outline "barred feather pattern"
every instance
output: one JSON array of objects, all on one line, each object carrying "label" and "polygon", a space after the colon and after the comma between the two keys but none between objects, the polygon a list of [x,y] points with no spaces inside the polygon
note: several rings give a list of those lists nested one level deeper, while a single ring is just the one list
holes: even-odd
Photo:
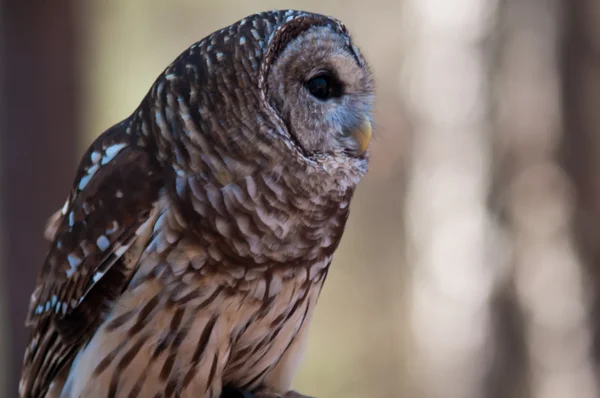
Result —
[{"label": "barred feather pattern", "polygon": [[[158,393],[168,396],[195,396],[218,397],[223,385],[231,384],[251,391],[261,387],[279,391],[288,391],[313,310],[338,240],[322,238],[341,234],[348,211],[332,211],[333,202],[320,208],[311,206],[313,211],[285,235],[295,238],[297,253],[267,250],[267,245],[277,245],[276,235],[281,233],[279,223],[267,220],[245,224],[239,221],[253,214],[267,214],[270,207],[288,205],[292,214],[302,214],[301,208],[309,198],[294,197],[298,207],[289,206],[283,189],[273,192],[249,177],[242,184],[218,190],[210,199],[204,191],[191,192],[193,199],[206,207],[207,214],[222,212],[222,219],[215,219],[214,224],[207,222],[197,235],[186,236],[187,224],[175,206],[165,196],[160,207],[163,211],[154,226],[153,236],[127,289],[90,343],[75,362],[67,386],[68,396],[92,396],[103,386],[110,386],[109,396],[145,396]],[[289,262],[281,255],[298,256],[309,248],[314,249],[315,259]],[[278,183],[282,188],[289,177],[280,176]],[[254,254],[251,266],[246,259]],[[226,236],[233,240],[224,245]]]},{"label": "barred feather pattern", "polygon": [[310,320],[347,219],[354,188],[367,169],[367,155],[349,156],[347,129],[352,130],[356,117],[333,118],[331,124],[344,130],[330,134],[327,152],[308,153],[300,144],[301,139],[289,133],[287,116],[277,111],[278,102],[269,97],[269,73],[290,43],[306,34],[308,43],[299,42],[295,51],[304,51],[302,45],[318,45],[323,58],[333,49],[344,54],[337,64],[349,69],[348,76],[362,76],[347,87],[357,98],[340,108],[369,118],[372,97],[369,71],[343,25],[335,19],[289,9],[253,15],[215,33],[190,47],[161,74],[133,115],[107,131],[96,140],[82,158],[72,190],[63,207],[50,218],[45,235],[52,243],[32,297],[27,324],[31,329],[30,343],[26,351],[20,386],[20,398],[57,397],[219,397],[224,386],[244,388],[257,394],[288,392],[305,343]]}]

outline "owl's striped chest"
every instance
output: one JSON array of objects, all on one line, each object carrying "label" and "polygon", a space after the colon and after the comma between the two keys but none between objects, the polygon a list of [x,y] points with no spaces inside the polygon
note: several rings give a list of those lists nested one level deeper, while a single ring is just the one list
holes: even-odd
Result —
[{"label": "owl's striped chest", "polygon": [[287,273],[282,270],[271,270],[253,281],[249,281],[247,293],[240,296],[240,306],[236,318],[240,321],[233,327],[231,351],[223,376],[224,384],[230,384],[237,387],[243,387],[251,391],[261,386],[276,392],[284,392],[291,388],[292,379],[302,355],[311,317],[327,272],[326,268],[321,268],[312,276],[309,269],[300,267]]},{"label": "owl's striped chest", "polygon": [[[281,393],[290,388],[291,380],[299,360],[311,316],[327,270],[328,260],[310,266],[247,268],[205,262],[199,267],[203,250],[181,240],[168,254],[155,252],[144,256],[130,286],[119,299],[91,341],[73,364],[69,396],[107,396],[103,386],[110,385],[117,396],[153,396],[159,392],[184,396],[217,397],[222,387],[229,384],[250,389],[262,387]],[[105,393],[95,395],[98,390]]]}]

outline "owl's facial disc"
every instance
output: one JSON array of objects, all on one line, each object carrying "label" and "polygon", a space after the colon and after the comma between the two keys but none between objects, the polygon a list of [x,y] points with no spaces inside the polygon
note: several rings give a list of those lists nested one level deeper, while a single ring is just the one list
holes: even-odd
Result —
[{"label": "owl's facial disc", "polygon": [[267,98],[286,125],[291,136],[306,155],[338,153],[353,157],[363,157],[368,147],[372,135],[371,122],[371,115],[374,97],[372,80],[369,70],[349,42],[347,37],[328,26],[314,26],[289,42],[278,56],[267,78]]}]

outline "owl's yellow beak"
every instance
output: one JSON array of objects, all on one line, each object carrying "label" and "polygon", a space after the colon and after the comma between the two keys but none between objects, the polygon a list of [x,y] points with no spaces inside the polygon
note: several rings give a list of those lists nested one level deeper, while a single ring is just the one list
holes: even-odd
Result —
[{"label": "owl's yellow beak", "polygon": [[359,153],[362,154],[366,151],[369,145],[372,135],[372,128],[371,124],[369,120],[365,119],[359,128],[356,129],[353,133],[353,135],[356,140],[358,144]]}]

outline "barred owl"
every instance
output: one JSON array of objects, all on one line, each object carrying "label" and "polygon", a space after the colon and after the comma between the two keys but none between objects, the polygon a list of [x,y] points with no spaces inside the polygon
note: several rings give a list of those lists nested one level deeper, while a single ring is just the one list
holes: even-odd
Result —
[{"label": "barred owl", "polygon": [[217,398],[226,387],[240,388],[259,397],[300,396],[289,389],[306,341],[312,313],[345,226],[354,189],[367,168],[374,90],[369,68],[341,22],[321,15],[290,10],[265,12],[245,18],[192,45],[161,74],[133,114],[98,137],[83,156],[65,205],[51,219],[45,235],[52,241],[31,300],[27,323],[31,330],[20,385],[20,397],[133,397],[168,396]]}]

